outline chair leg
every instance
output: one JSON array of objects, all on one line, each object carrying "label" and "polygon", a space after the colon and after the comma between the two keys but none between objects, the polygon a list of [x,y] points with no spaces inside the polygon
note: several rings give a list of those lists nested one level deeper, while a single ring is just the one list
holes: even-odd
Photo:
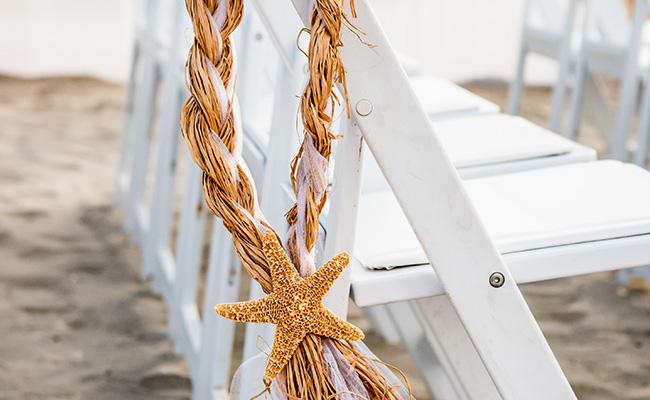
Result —
[{"label": "chair leg", "polygon": [[391,319],[388,307],[382,305],[374,306],[363,308],[362,310],[365,317],[370,323],[374,332],[378,334],[389,344],[396,344],[401,342],[400,335],[392,319]]},{"label": "chair leg", "polygon": [[507,113],[511,115],[516,115],[519,113],[521,102],[523,87],[523,76],[527,51],[527,49],[522,39],[522,44],[520,50],[515,77],[509,88],[508,102],[507,107]]},{"label": "chair leg", "polygon": [[[189,159],[185,180],[185,185],[176,241],[175,263],[176,269],[171,293],[167,294],[172,299],[164,298],[170,305],[168,312],[168,328],[170,337],[174,340],[176,349],[185,355],[192,354],[192,341],[188,333],[185,317],[185,305],[193,301],[192,294],[197,282],[202,248],[205,220],[207,213],[204,205],[202,186],[200,178],[202,173],[199,167]],[[188,361],[188,368],[192,363]]]},{"label": "chair leg", "polygon": [[577,140],[579,127],[581,122],[584,103],[584,92],[585,76],[587,72],[586,64],[584,58],[580,57],[576,65],[576,75],[574,87],[572,94],[570,108],[570,117],[567,135],[570,139],[575,141]]},{"label": "chair leg", "polygon": [[456,382],[451,381],[447,374],[451,371],[446,370],[428,341],[423,328],[420,323],[410,304],[406,302],[388,304],[386,308],[393,319],[395,327],[397,328],[410,354],[413,361],[418,368],[422,377],[426,384],[429,391],[434,398],[447,399],[469,399],[464,389]]},{"label": "chair leg", "polygon": [[143,241],[141,277],[145,278],[153,274],[157,252],[160,248],[164,248],[170,242],[171,225],[173,213],[174,191],[176,180],[176,170],[179,140],[178,135],[178,117],[183,103],[182,99],[181,90],[171,78],[166,81],[164,103],[160,115],[158,154],[156,158],[155,178],[152,198],[157,200],[152,202],[150,209],[150,220],[149,231]]},{"label": "chair leg", "polygon": [[140,68],[140,46],[137,41],[133,49],[132,61],[131,65],[129,82],[127,88],[127,92],[123,112],[122,131],[120,137],[120,147],[118,166],[116,200],[119,205],[124,206],[125,200],[124,196],[127,191],[127,187],[130,183],[130,177],[128,173],[130,165],[129,163],[133,145],[133,129],[132,125],[137,82],[139,78],[138,72]]},{"label": "chair leg", "polygon": [[[394,305],[390,305],[392,313],[398,327],[409,327],[403,338],[415,361],[418,365],[425,363],[427,369],[420,371],[432,370],[435,366],[439,371],[435,374],[427,374],[426,380],[429,385],[434,384],[435,388],[431,392],[439,398],[472,399],[500,399],[498,392],[484,365],[447,296],[438,296],[407,302],[406,307],[396,310]],[[455,396],[444,395],[441,390],[446,388],[454,392]],[[407,318],[411,318],[415,321],[406,326]],[[416,327],[413,332],[410,327]]]},{"label": "chair leg", "polygon": [[553,88],[551,106],[548,125],[549,130],[558,133],[560,132],[561,128],[563,112],[566,95],[566,87],[570,63],[568,54],[561,56],[560,65],[557,81]]},{"label": "chair leg", "polygon": [[152,124],[156,107],[155,100],[161,71],[152,59],[144,66],[143,81],[139,88],[133,113],[134,133],[134,147],[131,156],[132,160],[129,185],[126,192],[126,200],[124,204],[124,210],[123,227],[125,232],[132,234],[131,239],[134,243],[141,244],[141,223],[144,216],[140,213],[144,199],[150,147],[152,141],[149,135],[149,130]]},{"label": "chair leg", "polygon": [[[261,352],[269,352],[273,344],[275,325],[269,324],[247,324],[245,331],[244,347],[243,352],[243,362],[257,355]],[[252,280],[249,298],[250,300],[261,298],[266,295],[257,282],[253,281]]]},{"label": "chair leg", "polygon": [[630,35],[630,41],[627,48],[627,56],[625,66],[621,75],[621,87],[619,101],[619,109],[616,124],[615,134],[611,151],[612,153],[612,158],[624,161],[628,160],[628,154],[627,143],[629,136],[630,125],[636,108],[640,81],[638,73],[638,54],[641,47],[642,33],[644,24],[648,16],[648,5],[647,1],[635,1],[632,29]]},{"label": "chair leg", "polygon": [[232,242],[229,234],[218,220],[214,224],[210,249],[207,279],[205,285],[201,339],[201,350],[199,354],[199,360],[200,366],[197,380],[193,385],[193,399],[198,400],[220,398],[226,399],[228,393],[231,363],[235,334],[235,322],[217,316],[214,312],[214,304],[236,302],[240,281],[241,265],[230,249]]},{"label": "chair leg", "polygon": [[638,93],[639,81],[638,77],[634,76],[623,80],[622,86],[620,92],[618,112],[612,148],[612,158],[617,160],[626,161],[628,157],[627,143],[629,136],[630,125],[634,114]]},{"label": "chair leg", "polygon": [[650,143],[650,87],[646,82],[643,86],[642,97],[640,108],[640,118],[638,134],[638,147],[635,155],[634,162],[641,167],[645,167],[647,157]]}]

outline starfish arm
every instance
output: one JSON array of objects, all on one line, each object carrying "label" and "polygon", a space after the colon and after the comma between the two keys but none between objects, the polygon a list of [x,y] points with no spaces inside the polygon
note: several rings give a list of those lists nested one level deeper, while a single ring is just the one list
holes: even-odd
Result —
[{"label": "starfish arm", "polygon": [[347,322],[334,314],[323,306],[322,306],[314,317],[314,320],[319,322],[314,324],[311,329],[312,332],[318,335],[340,340],[356,341],[364,338],[365,337],[361,329]]},{"label": "starfish arm", "polygon": [[275,300],[275,296],[272,294],[263,298],[255,300],[235,303],[219,304],[215,306],[215,312],[222,317],[241,322],[254,323],[278,323],[278,312],[280,311],[281,305]]},{"label": "starfish arm", "polygon": [[315,271],[315,272],[306,279],[309,287],[322,298],[329,290],[334,282],[349,263],[349,257],[347,253],[340,253]]},{"label": "starfish arm", "polygon": [[292,282],[300,278],[299,274],[277,238],[276,233],[269,229],[264,235],[263,240],[263,249],[266,259],[269,264],[274,292],[278,288],[289,286]]},{"label": "starfish arm", "polygon": [[275,337],[272,349],[266,364],[264,379],[269,382],[277,377],[280,372],[286,365],[289,361],[300,343],[306,335],[306,330],[290,325],[292,323],[288,321],[283,323],[278,324],[275,331]]}]

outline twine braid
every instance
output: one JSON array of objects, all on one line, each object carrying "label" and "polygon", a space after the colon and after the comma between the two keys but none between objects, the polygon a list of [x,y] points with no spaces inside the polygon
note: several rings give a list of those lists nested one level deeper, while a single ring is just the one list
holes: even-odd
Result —
[{"label": "twine braid", "polygon": [[[236,55],[229,37],[241,20],[244,0],[186,0],[186,5],[196,35],[187,60],[187,82],[191,95],[181,112],[181,127],[191,155],[203,172],[203,185],[206,202],[210,211],[222,219],[225,227],[232,235],[237,254],[248,273],[269,293],[272,289],[269,267],[262,251],[262,237],[265,230],[271,228],[259,211],[254,185],[241,155],[242,136],[238,102],[234,94],[236,75]],[[328,160],[331,153],[331,140],[335,137],[330,131],[336,98],[332,91],[333,84],[339,82],[345,85],[344,69],[339,56],[341,22],[346,18],[342,10],[342,0],[316,0],[316,8],[312,14],[309,58],[310,70],[310,81],[302,97],[301,109],[306,135],[320,155]],[[372,400],[386,399],[393,400],[401,399],[367,358],[358,353],[351,342],[326,339],[308,333],[280,375],[289,399],[324,400],[336,397],[336,389],[324,365],[322,340],[330,340],[336,349],[353,367]],[[307,206],[301,211],[295,204],[286,217],[291,226],[295,224],[301,212],[307,218],[304,240],[309,250],[313,248],[317,233],[318,217],[326,199],[326,190],[319,194],[307,187]],[[300,194],[298,180],[300,173],[300,160],[306,150],[304,142],[292,165],[292,182],[297,198]]]},{"label": "twine braid", "polygon": [[236,58],[230,35],[242,20],[243,0],[186,0],[186,6],[193,24],[195,39],[189,53],[187,64],[187,82],[191,95],[181,112],[181,127],[191,155],[203,172],[203,185],[206,202],[210,211],[222,219],[225,227],[232,235],[237,254],[244,267],[253,278],[260,283],[264,291],[268,293],[272,290],[269,268],[262,252],[262,233],[258,226],[269,227],[259,212],[254,185],[242,159],[237,160],[241,138],[241,132],[237,99],[234,95],[234,86],[236,79]]},{"label": "twine braid", "polygon": [[[300,162],[305,152],[305,146],[309,140],[327,164],[332,151],[331,141],[339,137],[331,133],[335,104],[340,102],[333,89],[335,83],[342,83],[345,89],[345,72],[338,48],[342,45],[340,38],[343,21],[345,17],[343,10],[343,0],[316,0],[310,23],[309,62],[309,80],[301,98],[300,110],[305,131],[305,137],[297,155],[291,163],[291,181],[297,200],[303,195],[306,200],[305,204],[296,203],[285,216],[290,227],[299,223],[299,219],[304,220],[304,230],[290,230],[288,241],[289,252],[295,264],[300,265],[304,263],[305,255],[300,256],[298,248],[304,246],[307,253],[311,252],[317,239],[318,231],[318,220],[327,198],[327,176],[325,171],[322,190],[314,190],[313,186],[299,184],[299,176],[308,166]],[[304,243],[297,243],[301,239]]]}]

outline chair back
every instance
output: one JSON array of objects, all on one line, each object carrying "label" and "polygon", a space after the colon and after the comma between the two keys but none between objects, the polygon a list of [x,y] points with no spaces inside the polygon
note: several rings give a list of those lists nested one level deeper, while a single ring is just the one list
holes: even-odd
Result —
[{"label": "chair back", "polygon": [[[627,46],[632,29],[632,22],[623,1],[619,0],[588,0],[587,12],[586,17],[585,39],[591,42],[598,42],[618,46]],[[647,0],[638,0],[642,2]]]},{"label": "chair back", "polygon": [[559,0],[527,0],[525,7],[524,22],[525,26],[539,30],[549,31],[560,35],[566,22],[568,5]]}]

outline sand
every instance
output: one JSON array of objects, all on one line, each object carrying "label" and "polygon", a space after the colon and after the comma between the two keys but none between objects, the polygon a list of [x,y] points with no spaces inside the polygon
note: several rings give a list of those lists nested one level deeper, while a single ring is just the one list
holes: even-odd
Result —
[{"label": "sand", "polygon": [[[149,292],[149,283],[139,278],[139,254],[120,229],[121,213],[114,206],[114,185],[123,88],[89,79],[20,80],[0,77],[0,307],[0,399],[189,399],[191,386],[183,360],[173,352],[173,345],[166,336],[166,311],[161,299]],[[650,296],[647,291],[622,290],[612,272],[523,285],[522,290],[571,383],[580,399],[650,399]],[[384,344],[352,306],[352,319],[367,331],[367,344],[384,360],[402,368],[410,378],[418,400],[429,398],[403,346]],[[548,109],[548,90],[537,89],[527,99],[522,113],[534,121],[542,124]],[[474,91],[504,106],[506,86],[472,85]],[[589,126],[583,140],[603,151],[604,147]]]}]

